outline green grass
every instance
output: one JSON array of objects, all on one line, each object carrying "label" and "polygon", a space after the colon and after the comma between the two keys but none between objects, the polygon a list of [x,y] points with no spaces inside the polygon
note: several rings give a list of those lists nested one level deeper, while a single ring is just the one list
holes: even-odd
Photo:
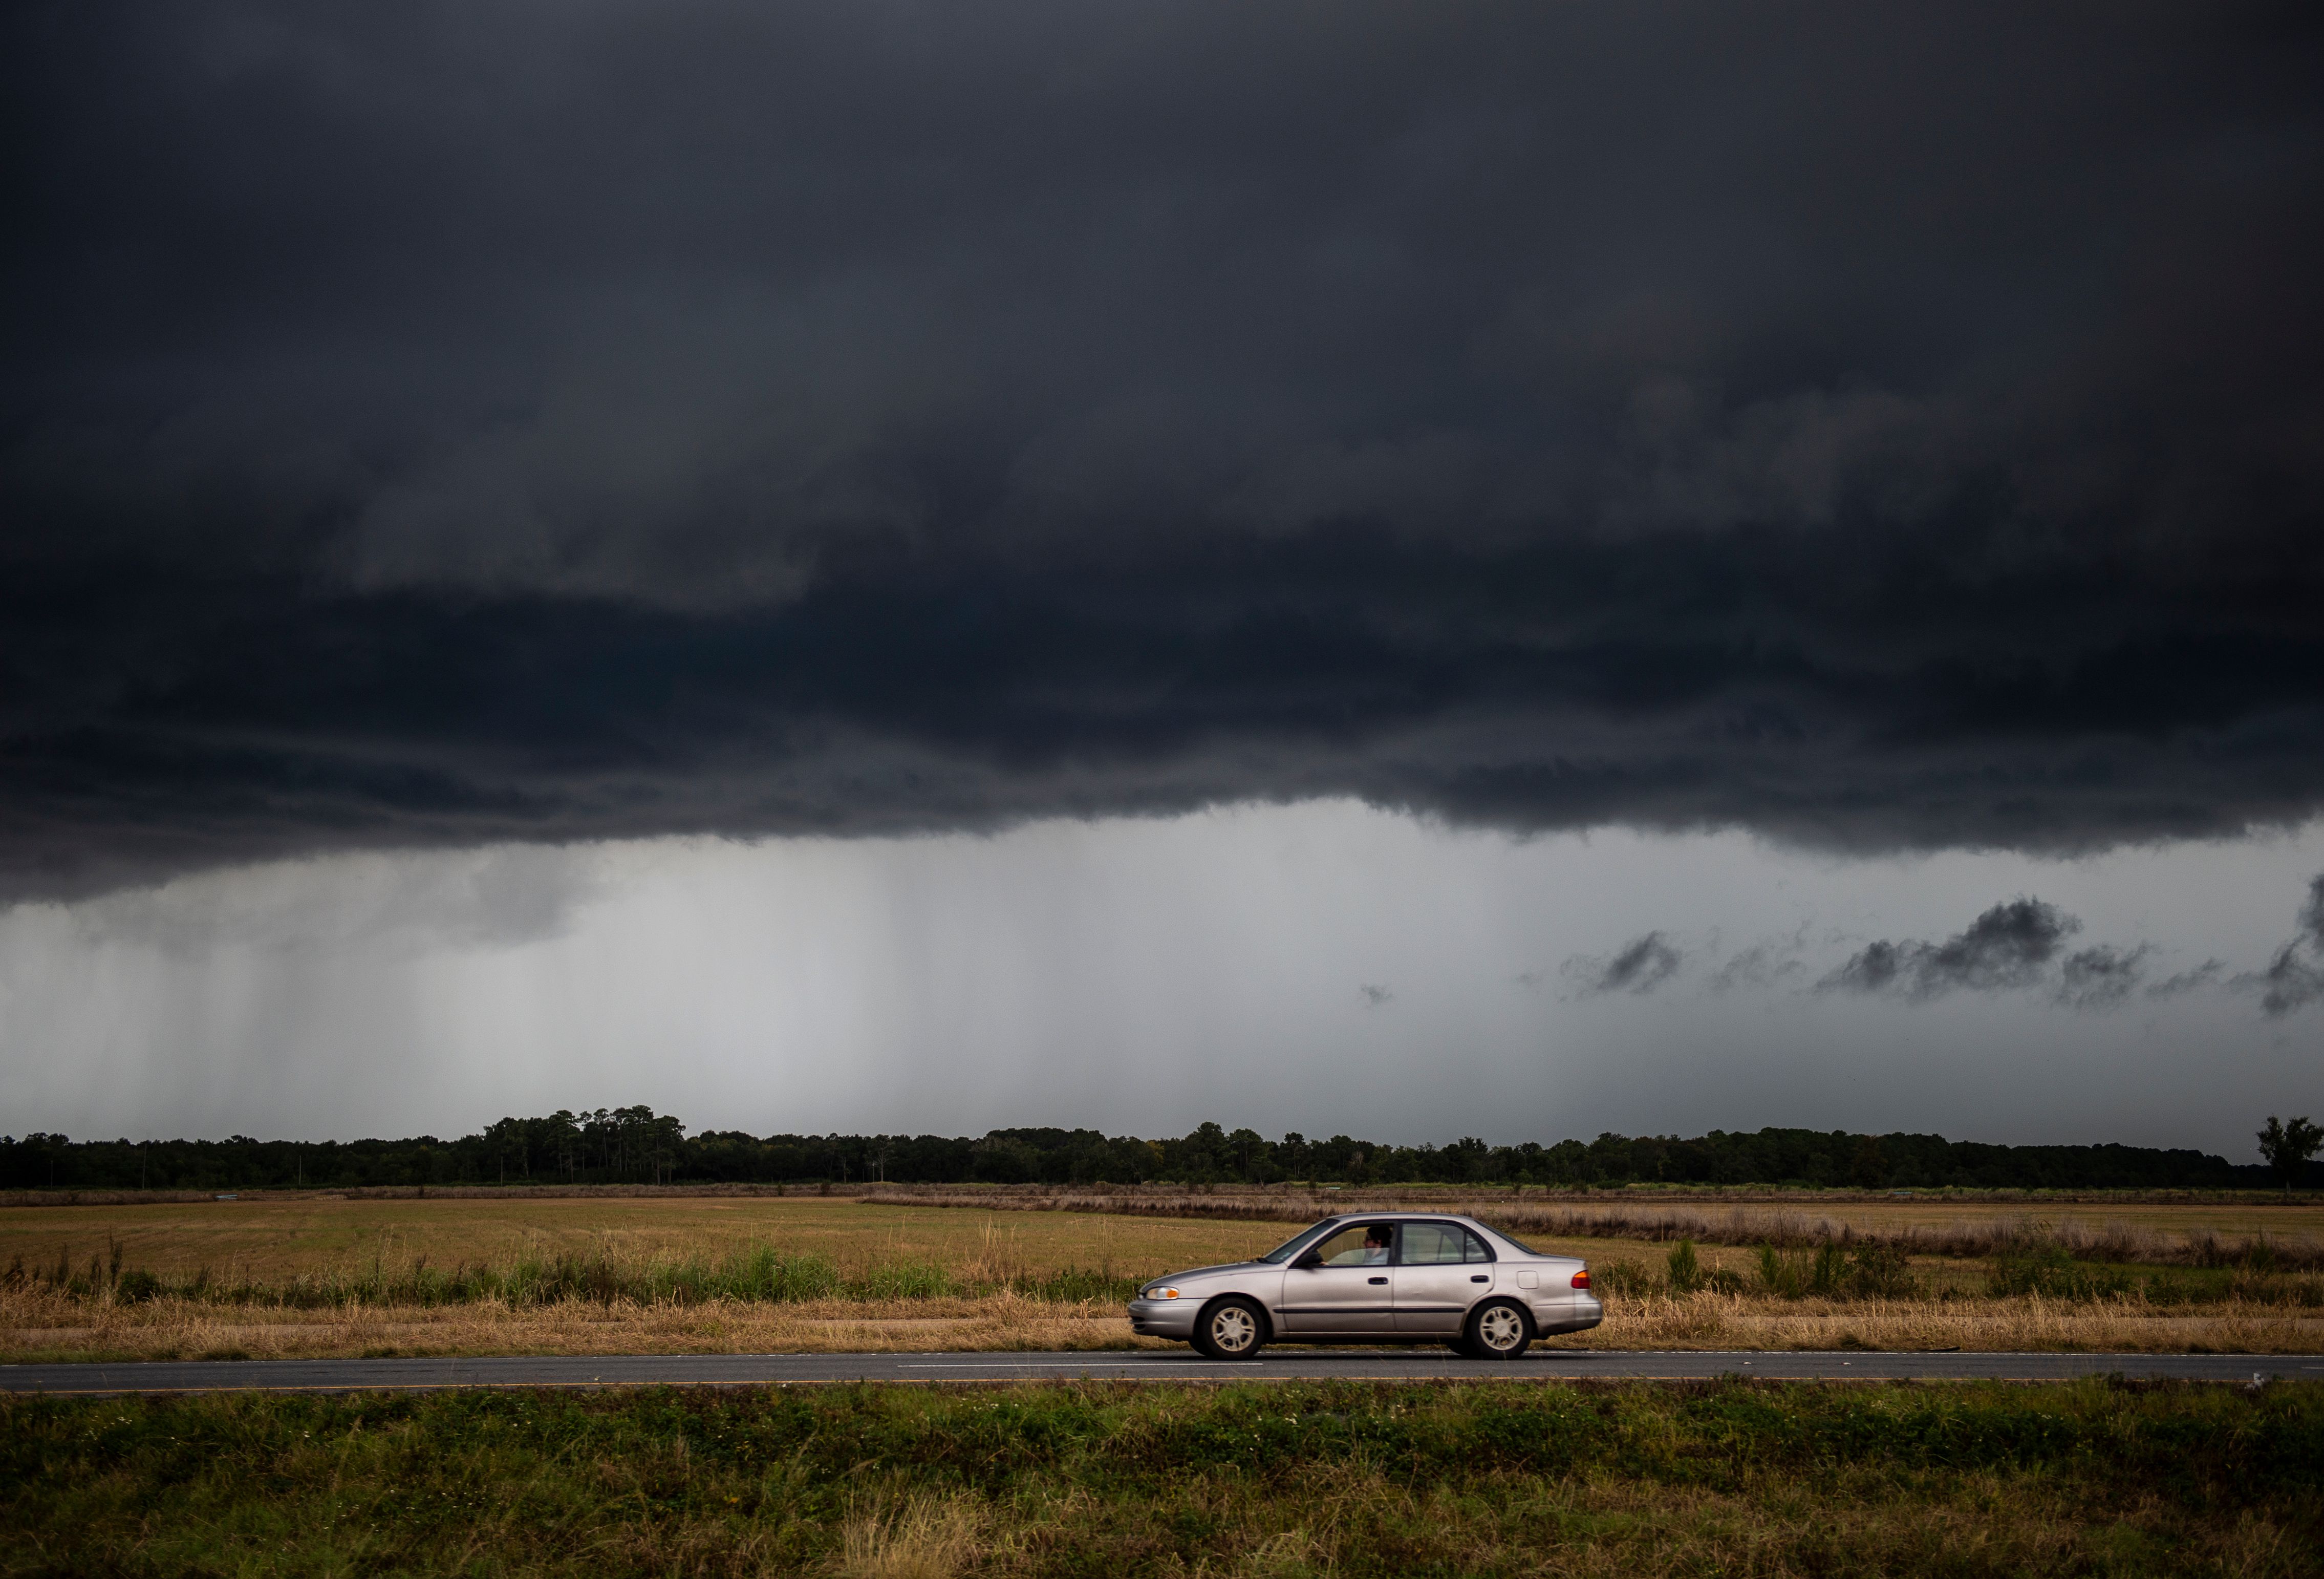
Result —
[{"label": "green grass", "polygon": [[553,1391],[0,1401],[0,1573],[156,1574],[974,1573],[1030,1574],[1993,1574],[2313,1573],[2324,1534],[2324,1389],[2105,1385],[1826,1387],[1729,1382],[1694,1386],[1255,1384],[1213,1389],[1090,1384],[963,1390],[848,1388],[571,1395]]}]

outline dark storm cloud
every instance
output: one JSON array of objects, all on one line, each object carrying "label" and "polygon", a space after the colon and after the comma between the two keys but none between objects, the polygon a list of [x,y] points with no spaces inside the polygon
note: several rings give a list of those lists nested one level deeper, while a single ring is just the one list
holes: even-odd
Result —
[{"label": "dark storm cloud", "polygon": [[1682,966],[1683,956],[1659,930],[1638,937],[1608,957],[1573,956],[1565,962],[1561,971],[1574,985],[1578,994],[1586,997],[1620,992],[1637,996],[1649,995],[1673,977]]},{"label": "dark storm cloud", "polygon": [[311,848],[715,832],[873,832],[1334,794],[1504,827],[1741,826],[1830,847],[2084,847],[2310,817],[2324,788],[2324,62],[2308,7],[1534,5],[517,4],[110,5],[59,0],[0,16],[0,884],[54,892]]},{"label": "dark storm cloud", "polygon": [[[1991,907],[1961,933],[1941,943],[1876,940],[1820,982],[1818,990],[1896,993],[1921,1002],[1958,991],[1990,992],[2026,987],[2041,980],[2066,938],[2081,928],[2079,919],[2038,899],[2021,898]],[[2135,971],[2136,959],[2099,948],[2079,956],[2084,984],[2103,990],[2108,974],[2126,965]],[[2078,973],[2068,971],[2070,987]]]}]

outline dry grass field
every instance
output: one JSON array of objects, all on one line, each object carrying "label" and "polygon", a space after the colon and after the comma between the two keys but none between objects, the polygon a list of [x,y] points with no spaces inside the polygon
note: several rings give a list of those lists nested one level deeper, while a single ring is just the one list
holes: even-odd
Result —
[{"label": "dry grass field", "polygon": [[[1033,1210],[816,1197],[345,1199],[317,1196],[192,1204],[0,1208],[0,1356],[12,1360],[430,1353],[1124,1348],[1139,1345],[1120,1314],[1119,1288],[1148,1275],[1249,1255],[1284,1238],[1286,1224],[1241,1207],[1227,1217],[1170,1217],[1142,1211]],[[1818,1217],[1773,1205],[1699,1214],[1683,1208],[1467,1197],[1457,1204],[1520,1231],[1537,1248],[1589,1259],[1609,1298],[1605,1326],[1557,1343],[1587,1347],[2185,1350],[2324,1353],[2324,1285],[2303,1267],[2315,1207],[2282,1209],[2258,1223],[2294,1271],[2257,1280],[2230,1267],[2200,1270],[2190,1246],[2245,1246],[2245,1207],[2144,1205],[2137,1219],[2059,1220],[2042,1226],[2044,1242],[2180,1270],[2200,1297],[2152,1298],[2145,1286],[2098,1288],[2079,1297],[1991,1294],[1992,1245],[2032,1231],[2021,1214],[1908,1214],[1885,1202],[1843,1204]],[[1778,1297],[1763,1287],[1756,1243],[1836,1236],[1907,1249],[1910,1297]],[[561,1258],[636,1276],[594,1297],[436,1297],[425,1279]],[[825,1268],[824,1290],[771,1298],[729,1297],[714,1279],[691,1295],[635,1293],[654,1269],[720,1264],[756,1252]],[[1673,1290],[1664,1272],[1674,1239],[1692,1226],[1704,1287]],[[150,1297],[116,1298],[112,1268],[146,1270],[164,1281]],[[909,1297],[877,1295],[901,1268]],[[1278,1196],[1270,1204],[1300,1217],[1306,1200]],[[1104,1294],[1059,1297],[1069,1279]],[[331,1297],[291,1298],[286,1290],[323,1286]]]},{"label": "dry grass field", "polygon": [[2165,1251],[2172,1241],[2264,1235],[2284,1245],[2324,1246],[2324,1203],[2302,1196],[2282,1202],[2272,1196],[2044,1198],[2041,1196],[1795,1193],[1738,1201],[1653,1190],[1547,1196],[1544,1192],[1439,1187],[1394,1190],[1222,1189],[1196,1193],[1154,1187],[1083,1190],[1013,1187],[983,1190],[890,1186],[865,1197],[877,1204],[940,1205],[959,1209],[1303,1223],[1331,1214],[1399,1209],[1459,1212],[1530,1235],[1756,1243],[1769,1238],[1810,1242],[1829,1237],[1881,1239],[1930,1253],[1962,1253],[2033,1222],[2107,1231],[2126,1241],[2149,1235],[2145,1248]]},{"label": "dry grass field", "polygon": [[847,1272],[902,1261],[930,1264],[965,1279],[1002,1283],[1015,1275],[1080,1268],[1139,1277],[1245,1255],[1281,1242],[1289,1231],[1279,1224],[1069,1214],[975,1211],[865,1204],[850,1197],[459,1198],[385,1199],[287,1195],[236,1201],[162,1205],[0,1208],[0,1265],[48,1266],[62,1256],[76,1263],[120,1245],[124,1263],[178,1279],[206,1267],[226,1282],[366,1271],[424,1261],[442,1269],[566,1254],[627,1260],[719,1259],[761,1245],[825,1257]]},{"label": "dry grass field", "polygon": [[872,1196],[449,1196],[389,1198],[281,1194],[239,1200],[0,1208],[0,1265],[43,1266],[120,1249],[125,1264],[179,1277],[206,1267],[223,1280],[264,1279],[424,1261],[440,1267],[560,1254],[713,1259],[764,1243],[826,1256],[844,1270],[908,1260],[1000,1281],[1008,1270],[1110,1270],[1135,1278],[1250,1254],[1327,1213],[1404,1207],[1468,1212],[1522,1234],[1538,1247],[1600,1260],[1658,1259],[1662,1243],[1684,1235],[1704,1245],[1705,1260],[1742,1268],[1761,1241],[1808,1242],[1833,1234],[1895,1241],[1918,1256],[1968,1260],[1997,1234],[2028,1225],[2123,1239],[2154,1260],[2202,1235],[2240,1241],[2257,1233],[2296,1253],[2324,1241],[2324,1205],[2131,1201],[2045,1211],[2015,1202],[1871,1199],[1728,1206],[1443,1191],[1377,1193],[912,1192]]}]

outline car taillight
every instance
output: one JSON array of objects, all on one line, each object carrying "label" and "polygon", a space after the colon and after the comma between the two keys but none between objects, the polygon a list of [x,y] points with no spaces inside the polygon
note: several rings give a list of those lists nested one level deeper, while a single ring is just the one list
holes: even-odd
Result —
[{"label": "car taillight", "polygon": [[1591,1275],[1586,1268],[1573,1274],[1571,1282],[1572,1288],[1579,1289],[1588,1289],[1591,1286]]}]

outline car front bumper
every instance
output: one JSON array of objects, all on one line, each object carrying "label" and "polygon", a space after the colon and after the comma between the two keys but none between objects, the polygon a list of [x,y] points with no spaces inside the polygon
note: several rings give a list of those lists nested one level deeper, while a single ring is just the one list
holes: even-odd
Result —
[{"label": "car front bumper", "polygon": [[1133,1331],[1139,1334],[1183,1341],[1191,1340],[1202,1301],[1183,1297],[1176,1299],[1138,1299],[1130,1302],[1128,1310]]}]

